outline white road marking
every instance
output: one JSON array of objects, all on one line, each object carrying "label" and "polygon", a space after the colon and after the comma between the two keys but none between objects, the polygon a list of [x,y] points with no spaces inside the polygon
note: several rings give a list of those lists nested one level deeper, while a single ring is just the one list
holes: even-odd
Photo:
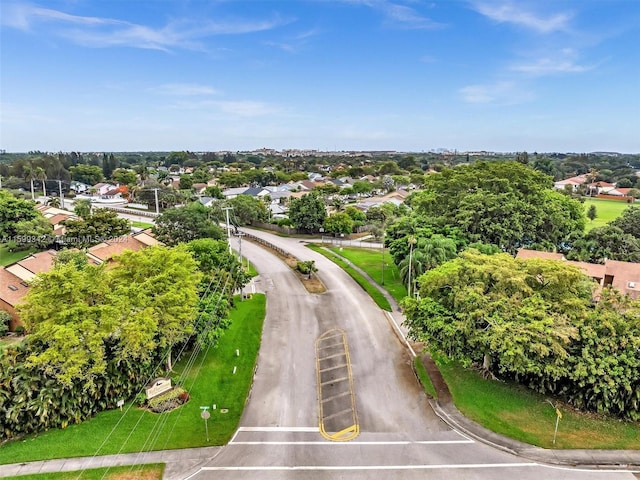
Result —
[{"label": "white road marking", "polygon": [[319,432],[319,427],[239,427],[237,431],[252,432],[315,432]]},{"label": "white road marking", "polygon": [[209,467],[202,467],[200,471],[346,471],[369,470],[427,470],[450,469],[510,468],[533,467],[539,467],[540,465],[536,463],[498,463],[496,464],[445,464],[423,465],[372,465],[350,466],[249,466],[231,466]]},{"label": "white road marking", "polygon": [[229,445],[309,445],[332,446],[351,446],[356,445],[360,446],[401,445],[405,445],[418,444],[422,445],[469,444],[474,442],[470,440],[447,440],[437,441],[359,441],[339,442],[317,441],[246,441],[230,442]]}]

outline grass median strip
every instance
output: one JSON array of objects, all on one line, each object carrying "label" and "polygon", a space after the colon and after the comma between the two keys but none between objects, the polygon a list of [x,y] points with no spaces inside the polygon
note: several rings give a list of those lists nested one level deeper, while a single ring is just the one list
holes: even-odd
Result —
[{"label": "grass median strip", "polygon": [[572,408],[552,400],[562,413],[555,446],[553,440],[556,417],[555,408],[548,402],[549,398],[512,383],[484,379],[477,371],[465,368],[441,355],[432,354],[450,390],[457,408],[467,417],[493,431],[524,442],[546,448],[571,449],[640,449],[640,422],[627,422],[612,418],[579,412]]},{"label": "grass median strip", "polygon": [[80,471],[56,472],[15,476],[10,478],[17,480],[130,480],[134,479],[139,480],[162,480],[164,469],[164,464],[146,464],[144,465],[139,465],[112,467],[97,468]]},{"label": "grass median strip", "polygon": [[317,245],[311,244],[307,247],[313,250],[329,259],[339,266],[355,280],[372,298],[381,309],[388,311],[393,311],[388,301],[382,293],[361,274],[344,260],[332,252],[328,251]]},{"label": "grass median strip", "polygon": [[[104,411],[88,421],[62,429],[56,429],[4,444],[0,449],[0,464],[49,459],[137,452],[143,451],[221,445],[228,441],[237,427],[251,386],[265,316],[266,298],[263,294],[255,294],[250,300],[236,301],[236,307],[231,311],[232,322],[214,349],[201,353],[194,363],[197,367],[203,361],[201,370],[194,368],[183,384],[190,393],[190,401],[182,407],[161,416],[133,406],[127,411],[128,404],[124,406],[124,411],[116,410]],[[204,422],[200,416],[200,406],[209,406],[211,414],[208,423],[210,442],[206,441]],[[185,356],[174,369],[178,375],[189,361]],[[214,403],[218,407],[215,411],[211,408]],[[220,409],[227,409],[228,413],[222,413]],[[108,436],[108,441],[100,447]]]},{"label": "grass median strip", "polygon": [[367,248],[341,247],[330,247],[331,251],[345,258],[364,271],[377,283],[385,288],[394,299],[399,303],[407,294],[407,290],[401,279],[398,269],[393,261],[393,257],[387,252],[383,255],[382,250]]}]

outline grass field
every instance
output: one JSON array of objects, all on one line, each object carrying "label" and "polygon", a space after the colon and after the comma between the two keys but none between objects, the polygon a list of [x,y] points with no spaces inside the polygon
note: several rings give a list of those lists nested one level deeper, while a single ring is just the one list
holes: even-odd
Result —
[{"label": "grass field", "polygon": [[515,384],[484,379],[477,371],[463,368],[439,355],[433,355],[453,396],[456,407],[467,417],[496,432],[524,442],[546,448],[573,449],[640,449],[640,422],[623,422],[616,419],[581,413],[565,405],[553,403],[562,413],[555,446],[552,442],[556,418],[555,408],[548,402],[548,398]]},{"label": "grass field", "polygon": [[[217,347],[201,354],[190,362],[192,366],[183,385],[192,396],[187,404],[167,414],[154,414],[127,403],[123,412],[116,410],[102,412],[88,421],[62,429],[55,429],[2,445],[0,449],[0,464],[39,460],[44,459],[137,452],[155,450],[221,445],[228,441],[237,427],[251,385],[260,342],[265,311],[266,299],[263,294],[256,294],[249,300],[236,303],[236,307],[232,312],[232,324],[219,341]],[[204,421],[200,417],[200,406],[211,406],[217,404],[217,411],[210,410],[211,416],[208,422],[210,442],[206,441]],[[174,373],[179,374],[190,364],[188,356],[184,356],[177,364]],[[222,413],[222,409],[228,409],[228,413]],[[232,372],[237,366],[237,374]]]},{"label": "grass field", "polygon": [[47,473],[15,476],[10,478],[17,480],[134,480],[162,480],[164,469],[164,464],[145,464],[143,465],[137,465],[99,468],[80,471]]},{"label": "grass field", "polygon": [[586,224],[586,230],[587,232],[593,228],[600,227],[605,225],[620,216],[624,210],[630,206],[628,203],[620,201],[594,198],[587,198],[584,203],[585,215],[591,204],[596,206],[596,218],[591,222],[587,217]]},{"label": "grass field", "polygon": [[24,258],[37,250],[34,247],[27,250],[14,252],[8,252],[6,243],[5,244],[0,245],[0,266],[5,266],[11,264],[20,260]]},{"label": "grass field", "polygon": [[383,279],[383,256],[380,250],[374,249],[351,247],[332,247],[331,250],[344,257],[363,270],[376,282],[385,288],[397,302],[403,299],[407,294],[406,286],[402,283],[399,272],[390,254],[385,251],[384,258],[384,282]]}]

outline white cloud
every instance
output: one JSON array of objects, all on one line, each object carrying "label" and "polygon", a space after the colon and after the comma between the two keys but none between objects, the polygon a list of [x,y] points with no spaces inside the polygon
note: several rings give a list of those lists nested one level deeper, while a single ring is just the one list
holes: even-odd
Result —
[{"label": "white cloud", "polygon": [[213,95],[219,93],[216,89],[205,85],[191,84],[182,84],[164,84],[148,89],[152,92],[164,95],[179,96]]},{"label": "white cloud", "polygon": [[547,15],[537,14],[531,11],[520,2],[518,3],[511,1],[490,2],[482,1],[473,4],[475,10],[479,13],[499,23],[511,23],[529,28],[541,33],[550,33],[556,31],[563,31],[567,30],[571,19],[571,15],[567,13],[559,13]]},{"label": "white cloud", "polygon": [[513,65],[510,70],[536,76],[540,76],[567,73],[580,73],[592,70],[595,66],[589,66],[579,65],[570,60],[560,60],[549,58],[540,58],[531,63],[525,63]]},{"label": "white cloud", "polygon": [[[339,0],[346,3],[365,6],[376,10],[382,13],[386,18],[388,24],[411,29],[435,29],[444,27],[444,24],[434,21],[418,12],[415,8],[404,5],[387,0]],[[425,8],[432,8],[434,5],[426,5]]]},{"label": "white cloud", "polygon": [[461,88],[459,92],[463,100],[468,103],[479,104],[512,105],[529,102],[534,98],[532,93],[516,83],[507,81],[503,81],[492,84],[481,84],[471,85]]},{"label": "white cloud", "polygon": [[26,4],[9,4],[3,10],[2,25],[36,33],[43,34],[43,26],[52,25],[59,27],[53,33],[81,45],[93,47],[104,47],[121,46],[168,51],[173,48],[196,49],[202,48],[197,40],[215,35],[243,34],[269,30],[291,22],[279,17],[263,20],[254,20],[236,19],[224,22],[215,22],[203,19],[173,21],[161,27],[156,28],[116,19],[72,15],[59,11]]}]

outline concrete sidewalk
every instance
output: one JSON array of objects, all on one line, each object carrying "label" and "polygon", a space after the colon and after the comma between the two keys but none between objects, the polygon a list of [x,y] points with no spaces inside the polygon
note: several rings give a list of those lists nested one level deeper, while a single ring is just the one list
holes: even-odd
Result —
[{"label": "concrete sidewalk", "polygon": [[81,471],[86,469],[147,464],[152,463],[165,463],[164,479],[179,479],[184,478],[197,469],[199,465],[209,461],[217,455],[223,447],[206,447],[204,448],[197,448],[124,454],[49,460],[12,464],[0,465],[0,477],[11,477],[21,475],[70,471]]}]

